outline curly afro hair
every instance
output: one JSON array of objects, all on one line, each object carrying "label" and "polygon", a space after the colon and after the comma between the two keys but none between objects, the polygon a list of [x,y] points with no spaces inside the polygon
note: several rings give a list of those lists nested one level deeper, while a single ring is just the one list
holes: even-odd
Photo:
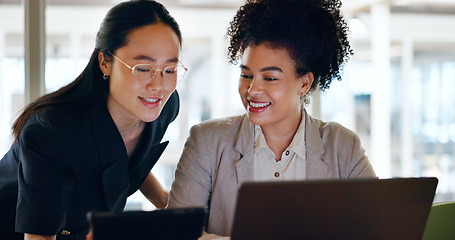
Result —
[{"label": "curly afro hair", "polygon": [[348,27],[340,12],[341,0],[247,0],[246,4],[240,7],[228,29],[227,35],[230,39],[230,44],[228,48],[228,58],[230,63],[236,64],[247,47],[251,45],[258,45],[262,43],[268,43],[273,48],[285,48],[296,65],[296,72],[299,78],[310,71],[316,77],[311,88],[312,92],[318,85],[322,91],[328,89],[333,79],[341,80],[341,71],[343,63],[347,61],[353,52],[348,40]]}]

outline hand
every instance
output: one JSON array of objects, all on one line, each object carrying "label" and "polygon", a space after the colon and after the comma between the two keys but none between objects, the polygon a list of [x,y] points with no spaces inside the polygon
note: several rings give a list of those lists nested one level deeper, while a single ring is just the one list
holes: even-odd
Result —
[{"label": "hand", "polygon": [[24,239],[27,240],[56,240],[56,235],[49,236],[45,236],[32,234],[25,233],[24,235]]},{"label": "hand", "polygon": [[220,236],[219,236],[215,234],[209,234],[205,232],[204,231],[202,235],[199,239],[198,237],[198,240],[228,240],[232,239],[230,237]]}]

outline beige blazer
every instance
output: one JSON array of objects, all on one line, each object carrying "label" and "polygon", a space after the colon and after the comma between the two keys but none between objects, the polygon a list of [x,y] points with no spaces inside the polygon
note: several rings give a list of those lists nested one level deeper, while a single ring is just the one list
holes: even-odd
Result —
[{"label": "beige blazer", "polygon": [[[245,115],[207,121],[192,127],[176,170],[175,177],[170,193],[168,208],[208,206],[210,210],[207,232],[223,236],[230,236],[238,188],[242,183],[253,180],[254,170],[254,126]],[[360,142],[358,135],[337,123],[331,122],[327,123],[310,116],[304,111],[306,154],[307,179],[367,178],[377,178]]]}]

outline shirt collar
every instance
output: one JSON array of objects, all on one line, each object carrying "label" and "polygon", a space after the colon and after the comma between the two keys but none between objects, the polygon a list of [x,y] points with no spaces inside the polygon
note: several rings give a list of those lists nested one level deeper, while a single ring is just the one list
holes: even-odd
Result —
[{"label": "shirt collar", "polygon": [[262,131],[262,129],[260,125],[254,125],[254,129],[255,145],[254,153],[256,154],[259,151],[264,148],[265,149],[269,149]]},{"label": "shirt collar", "polygon": [[300,124],[294,137],[291,143],[288,148],[289,149],[295,152],[301,159],[305,159],[306,154],[305,139],[305,117],[306,111],[302,111],[302,115]]},{"label": "shirt collar", "polygon": [[[302,110],[302,114],[301,121],[292,141],[288,147],[287,149],[292,151],[296,153],[301,159],[305,159],[306,154],[305,139],[305,121],[306,111]],[[268,146],[264,136],[263,133],[262,129],[260,125],[254,125],[254,137],[255,141],[254,152],[255,154],[262,149],[267,149],[271,152],[273,153],[269,147]]]}]

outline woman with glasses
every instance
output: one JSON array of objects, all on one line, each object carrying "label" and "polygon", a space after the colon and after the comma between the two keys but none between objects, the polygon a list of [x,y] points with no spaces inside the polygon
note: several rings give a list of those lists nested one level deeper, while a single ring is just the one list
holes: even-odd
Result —
[{"label": "woman with glasses", "polygon": [[[177,116],[179,109],[179,97],[175,90],[177,82],[181,79],[187,70],[179,61],[182,39],[178,24],[162,5],[154,1],[128,1],[114,6],[106,15],[97,34],[95,49],[86,68],[74,81],[55,92],[45,95],[28,105],[14,123],[13,130],[15,142],[0,162],[0,239],[25,239],[39,239],[84,239],[89,229],[85,214],[90,211],[122,211],[128,197],[139,189],[157,208],[163,208],[167,203],[167,193],[150,171],[166,147],[168,142],[160,143],[168,126]],[[14,231],[21,233],[14,236]]]},{"label": "woman with glasses", "polygon": [[[375,178],[376,176],[357,135],[353,132],[334,122],[325,122],[310,116],[305,110],[304,103],[308,102],[308,95],[319,88],[326,91],[333,79],[341,80],[340,69],[352,53],[347,36],[348,28],[339,11],[341,2],[337,0],[249,0],[238,11],[227,32],[230,38],[229,57],[231,63],[236,63],[239,59],[241,72],[238,87],[239,94],[246,111],[244,115],[209,121],[194,126],[187,141],[176,171],[169,198],[168,208],[199,206],[208,206],[210,210],[206,238],[217,237],[212,235],[230,236],[238,188],[243,183],[249,181],[268,181],[361,178]],[[280,200],[278,195],[276,203],[279,207]]]}]

